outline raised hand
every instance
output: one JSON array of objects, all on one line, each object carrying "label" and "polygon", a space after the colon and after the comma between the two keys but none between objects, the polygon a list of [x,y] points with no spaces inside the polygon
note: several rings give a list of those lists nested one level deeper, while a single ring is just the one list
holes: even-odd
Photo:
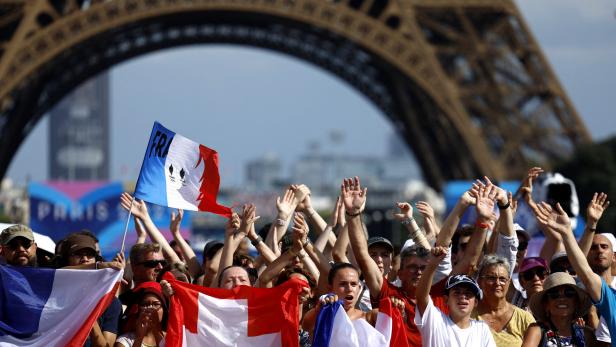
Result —
[{"label": "raised hand", "polygon": [[293,234],[293,238],[292,249],[296,254],[300,252],[303,248],[303,245],[307,242],[308,232],[309,232],[307,223],[306,223],[305,219],[301,213],[296,213],[294,217],[294,224],[292,230]]},{"label": "raised hand", "polygon": [[295,208],[295,200],[296,198],[294,190],[290,186],[285,192],[282,198],[277,196],[276,205],[278,212],[278,217],[282,219],[287,220]]},{"label": "raised hand", "polygon": [[472,193],[472,187],[471,190],[465,192],[461,195],[460,200],[461,203],[466,206],[475,205],[476,203],[476,199],[474,195]]},{"label": "raised hand", "polygon": [[240,228],[241,222],[239,215],[237,213],[233,212],[232,216],[229,218],[225,226],[225,237],[228,238],[233,238],[236,234],[237,233],[239,228]]},{"label": "raised hand", "polygon": [[423,219],[428,219],[435,220],[435,216],[433,208],[426,202],[424,201],[418,201],[415,205],[417,209],[417,211],[425,218]]},{"label": "raised hand", "polygon": [[[335,228],[339,223],[341,218],[341,214],[344,215],[343,204],[342,200],[341,200],[340,196],[338,196],[332,213],[330,217],[330,223],[329,225],[333,228]],[[340,226],[343,226],[343,223],[340,223]],[[343,215],[342,218],[344,218]]]},{"label": "raised hand", "polygon": [[493,213],[494,207],[494,200],[496,196],[497,192],[494,188],[496,186],[490,185],[492,186],[479,186],[477,191],[473,190],[473,194],[474,194],[477,201],[476,208],[477,218],[482,222],[487,223],[491,218]]},{"label": "raised hand", "polygon": [[148,214],[147,207],[144,201],[135,199],[135,200],[132,204],[132,209],[131,206],[131,202],[133,198],[129,193],[123,192],[120,198],[122,207],[126,210],[131,212],[135,216],[141,219],[147,218]]},{"label": "raised hand", "polygon": [[493,187],[492,190],[493,188],[496,192],[495,200],[502,206],[506,205],[509,200],[508,199],[508,195],[506,191],[498,186],[493,184],[490,179],[486,176],[484,176],[484,180],[486,181],[486,188],[489,187]]},{"label": "raised hand", "polygon": [[404,221],[411,219],[413,215],[413,210],[412,206],[408,203],[404,202],[398,202],[397,205],[400,211],[399,213],[394,213],[393,215],[395,219],[401,222]]},{"label": "raised hand", "polygon": [[527,175],[523,181],[522,182],[520,188],[520,192],[521,192],[525,195],[531,195],[532,193],[533,180],[535,180],[540,174],[544,172],[543,168],[538,167],[534,167],[530,169],[529,168]]},{"label": "raised hand", "polygon": [[355,178],[351,178],[345,179],[341,188],[341,196],[342,196],[345,208],[347,214],[352,215],[356,215],[362,212],[365,205],[367,192],[367,188],[361,188],[359,177],[356,176]]},{"label": "raised hand", "polygon": [[170,231],[173,233],[179,233],[180,231],[180,227],[183,216],[184,213],[182,209],[178,209],[176,214],[173,210],[171,213]]},{"label": "raised hand", "polygon": [[448,248],[441,246],[437,246],[432,248],[430,253],[432,258],[439,262],[439,263],[447,256],[448,252]]},{"label": "raised hand", "polygon": [[586,214],[587,218],[587,224],[592,224],[596,225],[602,216],[604,212],[608,207],[610,203],[607,199],[608,195],[602,192],[600,193],[594,193],[593,197],[587,208]]},{"label": "raised hand", "polygon": [[247,236],[253,226],[255,221],[261,217],[256,216],[256,206],[253,204],[247,204],[243,206],[240,227],[238,232]]},{"label": "raised hand", "polygon": [[544,202],[539,203],[541,204],[537,204],[535,211],[536,218],[542,228],[548,229],[551,231],[561,235],[562,236],[571,233],[571,223],[569,218],[565,211],[562,208],[558,202],[556,206],[556,211],[554,211],[550,205]]},{"label": "raised hand", "polygon": [[298,199],[298,203],[296,207],[297,212],[298,211],[308,211],[312,208],[311,201],[311,193],[308,187],[307,186],[302,184],[302,185],[297,186],[297,188],[295,192]]}]

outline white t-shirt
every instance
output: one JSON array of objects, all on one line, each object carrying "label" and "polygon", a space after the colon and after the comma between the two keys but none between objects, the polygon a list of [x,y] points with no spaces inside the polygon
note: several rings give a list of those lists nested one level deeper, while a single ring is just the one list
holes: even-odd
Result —
[{"label": "white t-shirt", "polygon": [[[595,331],[595,335],[597,340],[602,342],[611,343],[611,336],[607,326],[607,324],[603,316],[600,317],[600,322],[596,330]],[[611,288],[616,289],[616,277],[614,277],[610,285]]]},{"label": "white t-shirt", "polygon": [[429,302],[422,317],[418,308],[416,311],[414,321],[420,331],[422,339],[422,345],[425,347],[462,347],[470,346],[475,347],[497,347],[488,326],[485,322],[470,319],[470,327],[463,329],[459,328],[450,318],[435,307],[431,298],[429,298]]}]

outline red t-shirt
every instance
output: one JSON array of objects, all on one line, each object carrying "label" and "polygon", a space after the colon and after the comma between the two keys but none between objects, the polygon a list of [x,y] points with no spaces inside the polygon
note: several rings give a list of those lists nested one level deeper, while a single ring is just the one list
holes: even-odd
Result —
[{"label": "red t-shirt", "polygon": [[[405,304],[406,332],[407,339],[410,346],[422,346],[420,331],[417,327],[414,321],[416,304],[415,298],[410,298],[403,289],[390,283],[385,278],[379,295],[379,299],[393,296],[403,300]],[[433,301],[434,305],[446,315],[449,313],[444,293],[447,277],[444,278],[444,279],[436,283],[431,287],[430,294]]]}]

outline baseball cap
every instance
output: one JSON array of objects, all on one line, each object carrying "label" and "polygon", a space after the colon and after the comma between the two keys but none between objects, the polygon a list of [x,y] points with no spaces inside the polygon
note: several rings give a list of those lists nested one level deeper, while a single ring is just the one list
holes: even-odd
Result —
[{"label": "baseball cap", "polygon": [[0,242],[2,245],[6,245],[12,240],[17,237],[23,237],[31,241],[34,241],[34,236],[32,230],[27,226],[20,224],[16,224],[4,229],[0,235]]},{"label": "baseball cap", "polygon": [[450,289],[460,285],[468,285],[472,290],[477,298],[481,300],[483,296],[483,293],[476,281],[466,275],[453,275],[455,276],[450,276],[447,280],[445,288],[445,292],[448,293]]},{"label": "baseball cap", "polygon": [[520,235],[528,242],[531,238],[529,233],[520,225],[518,223],[514,223],[514,229],[518,235],[518,239],[520,239]]},{"label": "baseball cap", "polygon": [[370,247],[374,245],[382,245],[386,247],[390,252],[391,253],[393,253],[394,249],[392,243],[387,239],[383,237],[377,236],[368,239],[367,243],[369,248]]},{"label": "baseball cap", "polygon": [[67,254],[71,254],[75,252],[79,251],[83,249],[90,249],[96,252],[96,241],[91,237],[86,235],[80,234],[73,234],[68,236],[63,245],[63,249]]},{"label": "baseball cap", "polygon": [[606,237],[610,242],[612,247],[612,251],[615,252],[616,252],[616,237],[611,233],[600,233],[596,235],[600,235]]},{"label": "baseball cap", "polygon": [[526,272],[527,271],[533,268],[541,267],[547,270],[548,270],[548,268],[546,260],[540,257],[527,257],[529,258],[524,258],[520,267],[519,272],[520,273]]}]

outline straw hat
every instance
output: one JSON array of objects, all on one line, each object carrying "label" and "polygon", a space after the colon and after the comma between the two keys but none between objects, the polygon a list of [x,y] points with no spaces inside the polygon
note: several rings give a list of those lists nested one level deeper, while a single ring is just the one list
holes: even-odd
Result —
[{"label": "straw hat", "polygon": [[578,297],[578,302],[575,311],[576,318],[585,315],[592,305],[590,298],[586,291],[576,285],[576,283],[573,277],[567,273],[563,272],[557,272],[549,275],[544,282],[544,290],[533,295],[530,299],[529,307],[537,321],[547,321],[548,319],[545,309],[545,302],[544,297],[546,292],[553,288],[561,286],[568,286],[576,290]]}]

